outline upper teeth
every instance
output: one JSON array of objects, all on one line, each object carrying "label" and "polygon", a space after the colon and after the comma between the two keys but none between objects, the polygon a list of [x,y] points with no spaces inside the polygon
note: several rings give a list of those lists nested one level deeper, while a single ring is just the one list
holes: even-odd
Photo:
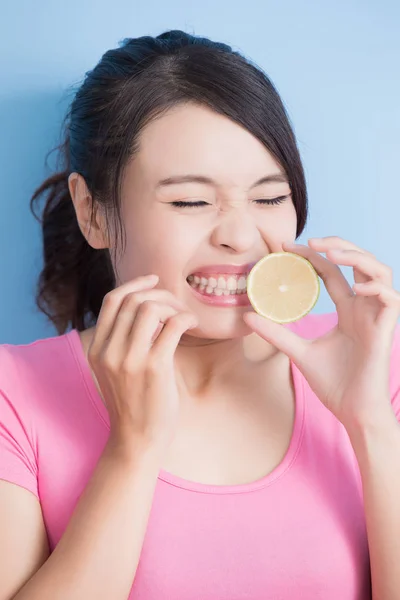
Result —
[{"label": "upper teeth", "polygon": [[188,281],[202,286],[214,288],[225,289],[232,291],[237,289],[242,290],[246,289],[246,276],[232,276],[226,277],[222,276],[205,278],[207,277],[192,275],[188,276]]}]

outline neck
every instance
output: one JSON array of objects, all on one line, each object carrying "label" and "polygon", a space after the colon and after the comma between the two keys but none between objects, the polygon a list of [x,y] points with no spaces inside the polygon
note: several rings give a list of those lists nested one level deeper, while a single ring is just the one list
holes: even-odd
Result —
[{"label": "neck", "polygon": [[209,340],[188,336],[183,336],[175,354],[175,362],[178,384],[185,395],[198,400],[208,397],[213,397],[222,390],[237,389],[238,383],[250,380],[255,377],[260,367],[264,370],[266,362],[279,354],[276,348],[266,342],[254,333],[245,337],[226,340]]},{"label": "neck", "polygon": [[[278,359],[281,354],[277,349],[254,333],[245,337],[227,340],[213,340],[197,338],[183,335],[175,353],[175,368],[178,387],[182,397],[195,403],[204,403],[207,398],[216,398],[248,388],[249,382],[257,380],[259,375],[266,376],[267,364],[275,372],[276,362],[274,358]],[[88,349],[94,333],[95,327],[79,332],[84,352],[87,358]],[[100,394],[101,392],[96,379],[94,378]]]}]

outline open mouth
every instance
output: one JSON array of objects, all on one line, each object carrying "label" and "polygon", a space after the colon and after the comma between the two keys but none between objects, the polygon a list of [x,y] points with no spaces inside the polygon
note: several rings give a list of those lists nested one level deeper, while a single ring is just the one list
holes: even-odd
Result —
[{"label": "open mouth", "polygon": [[220,296],[239,295],[247,294],[247,274],[235,275],[218,275],[207,277],[200,275],[192,274],[187,279],[188,284],[199,292],[208,295]]}]

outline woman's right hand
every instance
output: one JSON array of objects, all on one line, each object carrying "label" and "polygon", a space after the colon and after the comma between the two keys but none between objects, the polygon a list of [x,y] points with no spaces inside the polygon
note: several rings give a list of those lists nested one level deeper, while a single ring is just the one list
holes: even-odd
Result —
[{"label": "woman's right hand", "polygon": [[179,412],[179,398],[174,369],[174,355],[182,334],[187,330],[197,325],[197,318],[170,291],[154,288],[158,281],[158,276],[137,278],[109,292],[104,298],[91,343],[88,350],[88,361],[97,379],[109,413],[111,426],[110,441],[128,449],[142,442],[163,451],[169,446],[175,433]]}]

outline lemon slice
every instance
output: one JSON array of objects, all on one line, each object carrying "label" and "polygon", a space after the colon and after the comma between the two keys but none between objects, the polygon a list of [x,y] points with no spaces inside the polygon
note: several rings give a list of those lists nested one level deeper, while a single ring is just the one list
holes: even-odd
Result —
[{"label": "lemon slice", "polygon": [[290,252],[275,252],[264,257],[254,265],[247,278],[247,294],[251,304],[256,312],[260,315],[281,324],[298,320],[310,312],[317,302],[320,294],[320,287],[319,276],[310,262],[305,258]]}]

